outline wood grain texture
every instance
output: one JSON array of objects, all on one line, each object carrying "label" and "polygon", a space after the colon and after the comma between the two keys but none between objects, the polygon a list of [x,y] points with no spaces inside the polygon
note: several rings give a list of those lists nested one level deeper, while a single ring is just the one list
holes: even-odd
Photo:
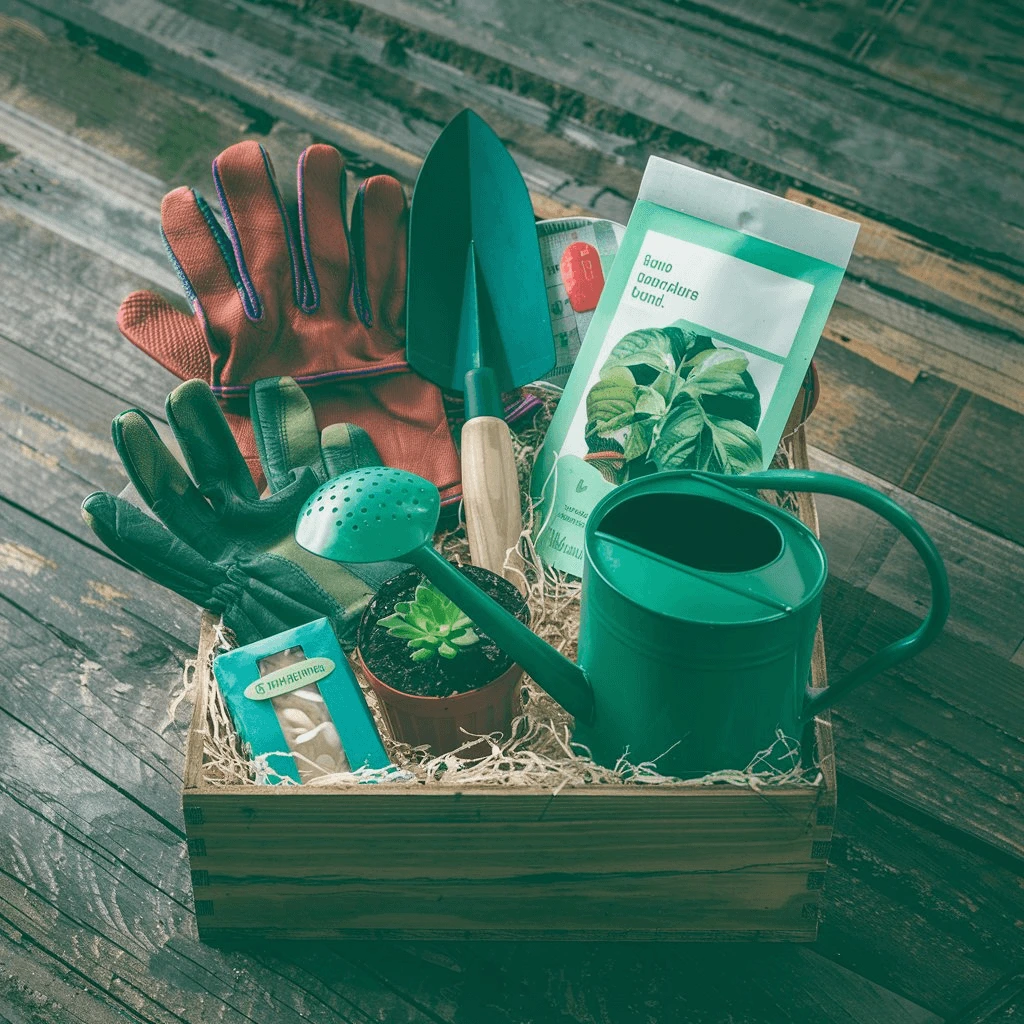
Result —
[{"label": "wood grain texture", "polygon": [[[994,130],[1011,131],[1024,115],[1013,56],[1019,49],[1024,27],[1015,8],[996,2],[977,3],[969,8],[959,4],[907,7],[901,4],[876,5],[867,0],[796,7],[783,0],[765,0],[753,6],[739,0],[702,0],[698,9],[724,32],[762,34],[825,55],[840,63],[852,62],[875,72],[877,89],[884,90],[888,81],[909,85],[924,97],[938,95],[962,109],[985,117]],[[669,16],[676,5],[658,0],[622,0],[624,8],[640,7],[655,16]]]},{"label": "wood grain texture", "polygon": [[460,437],[464,516],[473,564],[507,577],[521,589],[525,586],[521,570],[523,562],[516,551],[522,530],[521,497],[510,431],[506,422],[499,417],[479,416],[467,421],[462,427]]},{"label": "wood grain texture", "polygon": [[[928,1011],[875,986],[837,964],[818,957],[810,948],[769,944],[744,944],[721,947],[692,944],[682,947],[669,943],[527,943],[497,942],[465,945],[462,949],[408,942],[392,946],[397,989],[444,1021],[487,1021],[493,1024],[521,1024],[525,1021],[591,1021],[603,1024],[646,1024],[682,1020],[690,1024],[720,1024],[724,1021],[799,1021],[892,1024],[939,1020]],[[378,972],[371,950],[352,946],[346,956],[366,972]],[[743,962],[743,981],[738,983],[733,972],[737,958]]]},{"label": "wood grain texture", "polygon": [[955,513],[1017,543],[1024,542],[1024,506],[1019,499],[1024,480],[1024,460],[1008,453],[1024,451],[1024,418],[978,396],[968,395],[965,400],[962,411],[942,438],[932,459],[912,488],[923,498],[943,505]]},{"label": "wood grain texture", "polygon": [[816,949],[880,984],[895,983],[897,992],[945,1018],[1007,975],[1020,971],[1022,890],[1019,871],[1009,871],[977,851],[967,851],[936,831],[910,823],[898,810],[850,787],[844,792],[837,819],[829,881],[829,900]]},{"label": "wood grain texture", "polygon": [[1024,971],[1008,976],[995,984],[979,998],[960,1010],[949,1020],[949,1024],[1012,1024],[1019,1020],[1024,1007]]},{"label": "wood grain texture", "polygon": [[[924,812],[943,824],[976,838],[1020,862],[1024,859],[1024,711],[1020,696],[1024,689],[1024,668],[991,654],[977,644],[946,634],[918,657],[866,683],[833,710],[838,759],[847,775]],[[823,618],[830,673],[837,678],[889,642],[907,634],[920,620],[920,616],[906,613],[856,587],[832,579],[826,588]]]},{"label": "wood grain texture", "polygon": [[[191,857],[192,870],[203,874],[195,896],[204,908],[196,920],[203,935],[241,929],[251,935],[309,937],[460,937],[469,931],[489,937],[580,938],[752,937],[810,939],[815,929],[818,892],[807,890],[807,874],[824,866],[811,858],[812,843],[831,829],[814,825],[816,792],[781,801],[739,793],[740,799],[618,797],[604,792],[587,801],[576,794],[491,794],[465,791],[461,795],[402,792],[389,796],[335,793],[295,799],[281,791],[258,796],[210,792],[185,795],[186,828],[193,847],[201,841],[205,852]],[[260,856],[251,858],[253,832],[259,836]]]},{"label": "wood grain texture", "polygon": [[604,1],[589,5],[586,21],[581,24],[571,4],[493,0],[458,10],[426,0],[374,0],[359,5],[485,54],[587,97],[593,97],[690,138],[693,154],[712,146],[749,162],[747,174],[786,176],[918,225],[937,226],[957,244],[1006,254],[1005,265],[1012,265],[1019,241],[1018,229],[999,224],[991,205],[992,196],[1016,208],[1011,181],[1019,172],[1019,146],[989,132],[939,100],[893,91],[881,98],[858,68],[829,66],[826,77],[821,59],[765,38],[728,39],[701,30],[699,14],[677,6],[671,18],[646,16]]},{"label": "wood grain texture", "polygon": [[[819,449],[811,449],[810,468],[856,479],[886,494],[910,512],[925,528],[942,553],[950,580],[951,608],[944,633],[977,642],[1009,660],[1024,642],[1024,623],[1019,612],[1024,603],[1024,547],[979,527],[933,503],[901,489]],[[817,498],[830,572],[854,587],[861,588],[912,615],[924,615],[928,592],[928,576],[915,552],[893,527],[866,510],[828,496]]]}]

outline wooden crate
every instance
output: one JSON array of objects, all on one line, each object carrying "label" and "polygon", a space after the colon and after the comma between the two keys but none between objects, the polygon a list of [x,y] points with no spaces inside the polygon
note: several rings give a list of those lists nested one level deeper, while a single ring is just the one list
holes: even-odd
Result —
[{"label": "wooden crate", "polygon": [[[553,795],[548,789],[369,785],[332,790],[296,787],[213,786],[202,781],[205,679],[201,681],[187,746],[183,805],[199,933],[205,940],[235,934],[283,937],[718,939],[814,940],[834,818],[836,795],[831,729],[819,722],[817,737],[823,776],[816,786],[773,787],[758,792],[721,785],[702,788],[578,788]],[[820,628],[813,665],[814,685],[826,684]],[[818,528],[811,496],[801,496],[800,518]],[[200,649],[200,671],[214,640],[207,622]],[[802,437],[797,438],[794,462],[806,465]]]}]

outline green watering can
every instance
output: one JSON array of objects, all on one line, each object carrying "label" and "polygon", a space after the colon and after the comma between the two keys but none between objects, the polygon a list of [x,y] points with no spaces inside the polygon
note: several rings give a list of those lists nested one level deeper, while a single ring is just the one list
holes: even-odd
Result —
[{"label": "green watering can", "polygon": [[[434,485],[400,469],[375,468],[351,471],[328,482],[310,498],[299,515],[295,539],[310,551],[341,562],[403,560],[416,566],[577,719],[574,740],[587,746],[598,763],[612,765],[625,753],[631,762],[655,761],[663,774],[689,778],[724,769],[744,769],[782,733],[798,740],[809,722],[865,680],[918,653],[939,635],[949,611],[949,590],[944,564],[934,544],[914,518],[877,490],[841,477],[803,470],[771,471],[734,477],[691,471],[662,472],[632,481],[607,494],[591,512],[586,529],[578,666],[553,649],[452,567],[431,546],[441,501]],[[809,690],[810,663],[827,569],[826,554],[813,532],[791,514],[743,492],[762,489],[823,493],[853,500],[880,514],[906,536],[926,564],[931,584],[931,607],[916,631],[882,649],[826,690]]]}]

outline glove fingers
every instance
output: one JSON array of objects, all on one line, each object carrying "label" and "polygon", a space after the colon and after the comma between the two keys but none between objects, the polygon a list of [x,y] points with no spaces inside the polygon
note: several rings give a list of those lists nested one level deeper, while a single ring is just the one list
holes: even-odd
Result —
[{"label": "glove fingers", "polygon": [[297,169],[299,225],[300,237],[307,278],[310,283],[313,301],[321,308],[341,312],[347,303],[350,290],[349,244],[345,218],[345,174],[344,161],[339,151],[330,145],[318,144],[307,148],[300,156]]},{"label": "glove fingers", "polygon": [[177,388],[167,397],[166,408],[168,420],[180,445],[193,478],[201,492],[213,501],[215,507],[223,507],[238,500],[258,502],[259,495],[248,468],[216,398],[205,381],[191,380]]},{"label": "glove fingers", "polygon": [[216,346],[218,351],[227,352],[230,341],[236,335],[245,318],[240,276],[231,245],[206,202],[190,188],[181,187],[164,196],[161,208],[162,231],[176,270],[191,302],[199,307],[211,330],[210,343]]},{"label": "glove fingers", "polygon": [[96,535],[112,552],[145,575],[197,604],[206,605],[213,589],[221,580],[224,572],[139,509],[117,497],[103,492],[96,492],[86,498],[82,506],[83,518]]},{"label": "glove fingers", "polygon": [[258,492],[262,494],[266,487],[266,480],[256,447],[252,421],[249,414],[249,399],[231,398],[224,401],[222,409],[245,461]]},{"label": "glove fingers", "polygon": [[235,256],[246,315],[252,320],[263,319],[266,304],[277,302],[281,281],[292,280],[293,301],[302,309],[312,312],[308,283],[300,272],[288,220],[268,156],[262,146],[251,140],[232,145],[213,161],[214,182],[226,222],[226,232]]},{"label": "glove fingers", "polygon": [[271,493],[279,492],[288,487],[296,478],[296,473],[304,467],[310,467],[321,481],[325,478],[320,449],[320,440],[312,408],[304,392],[290,377],[277,377],[259,380],[250,389],[250,411],[256,444]]},{"label": "glove fingers", "polygon": [[140,410],[128,410],[114,419],[112,429],[114,443],[128,476],[145,502],[175,536],[201,550],[218,537],[216,517],[212,509],[158,435],[149,419]]},{"label": "glove fingers", "polygon": [[321,437],[322,456],[327,480],[357,468],[382,465],[380,457],[368,433],[362,427],[349,423],[337,423],[327,426],[323,431]]},{"label": "glove fingers", "polygon": [[352,230],[352,256],[355,266],[353,289],[353,306],[365,326],[376,326],[396,335],[399,340],[404,336],[404,318],[406,267],[407,210],[404,192],[398,181],[390,176],[378,175],[363,182],[358,191],[353,211]]},{"label": "glove fingers", "polygon": [[119,308],[117,319],[119,330],[131,342],[181,379],[200,378],[209,381],[210,369],[210,352],[201,321],[178,310],[160,295],[147,291],[137,291],[126,297]]}]

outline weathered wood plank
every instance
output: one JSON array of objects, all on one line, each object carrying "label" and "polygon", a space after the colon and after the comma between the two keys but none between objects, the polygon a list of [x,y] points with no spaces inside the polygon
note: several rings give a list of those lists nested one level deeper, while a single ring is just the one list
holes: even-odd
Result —
[{"label": "weathered wood plank", "polygon": [[946,1024],[1018,1024],[1024,1009],[1024,971],[1001,980],[979,998],[960,1010]]},{"label": "weathered wood plank", "polygon": [[[0,26],[0,95],[23,112],[164,182],[176,185],[200,180],[209,174],[209,156],[243,136],[258,136],[273,144],[280,127],[262,110],[246,106],[201,86],[185,93],[140,56],[51,15],[35,5],[17,0],[2,0]],[[66,168],[64,173],[74,175],[75,168]]]},{"label": "weathered wood plank", "polygon": [[[1020,613],[1024,603],[1024,548],[979,528],[936,505],[923,500],[821,450],[810,449],[811,468],[852,478],[882,491],[913,514],[933,538],[945,560],[951,588],[951,610],[945,632],[977,642],[1009,660],[1024,640],[1024,622]],[[823,539],[828,550],[830,571],[854,587],[861,588],[912,615],[924,615],[930,587],[922,561],[894,527],[860,506],[825,495],[816,497]]]},{"label": "weathered wood plank", "polygon": [[903,483],[925,499],[941,504],[956,513],[1018,543],[1024,541],[1024,506],[1019,498],[1024,489],[1024,463],[1019,454],[1024,448],[1024,418],[978,396],[969,395],[956,421],[938,444],[934,457],[923,470],[920,480]]},{"label": "weathered wood plank", "polygon": [[855,465],[883,479],[900,484],[919,462],[925,444],[945,415],[958,389],[953,385],[936,377],[918,376],[911,380],[858,355],[839,343],[824,339],[819,343],[815,358],[819,370],[821,394],[818,406],[806,425],[809,444]]},{"label": "weathered wood plank", "polygon": [[1003,328],[1024,339],[1024,291],[1019,282],[964,260],[957,260],[919,238],[862,214],[855,215],[842,206],[811,195],[791,187],[785,194],[788,199],[837,216],[856,220],[860,225],[851,267],[854,277],[871,281],[932,307],[944,308],[963,317],[976,317],[991,325]]},{"label": "weathered wood plank", "polygon": [[[699,1024],[727,1021],[799,1021],[892,1024],[939,1020],[928,1011],[886,991],[835,964],[824,962],[812,950],[739,944],[724,948],[706,945],[594,943],[563,944],[498,942],[459,947],[448,944],[403,943],[392,948],[394,971],[384,977],[370,950],[344,946],[340,955],[392,985],[446,1022],[486,1020],[495,1024],[553,1020],[619,1024],[627,1022],[682,1021]],[[743,962],[742,983],[736,983],[735,963]],[[561,1016],[552,1017],[552,1006],[561,1008]]]},{"label": "weathered wood plank", "polygon": [[[898,813],[847,786],[841,796],[826,888],[826,909],[816,949],[862,975],[946,1017],[1007,974],[1020,971],[1022,960],[1022,889],[1019,873],[1010,873],[982,855],[959,848],[940,835],[907,822]],[[967,950],[978,950],[979,957],[964,956]]]},{"label": "weathered wood plank", "polygon": [[0,1023],[9,1024],[124,1024],[125,1016],[122,1008],[93,985],[83,983],[83,979],[57,958],[37,946],[32,945],[22,933],[13,932],[7,921],[0,919]]},{"label": "weathered wood plank", "polygon": [[181,287],[170,265],[160,234],[159,212],[161,199],[168,189],[163,182],[11,105],[0,102],[0,141],[7,151],[0,167],[0,203],[50,231],[88,249],[122,269],[152,282],[173,294]]},{"label": "weathered wood plank", "polygon": [[[5,499],[95,546],[98,542],[79,514],[80,501],[88,494],[99,489],[119,493],[128,481],[110,439],[110,421],[130,404],[74,376],[0,336],[0,439],[4,455],[4,473],[0,483],[0,493]],[[175,445],[164,423],[155,421],[167,444]]]},{"label": "weathered wood plank", "polygon": [[[1013,408],[1024,408],[1024,360],[1009,352],[1004,340],[983,333],[998,296],[1011,305],[1016,286],[996,275],[933,253],[921,270],[922,252],[930,247],[878,222],[864,236],[872,246],[866,260],[855,256],[851,279],[844,287],[826,336],[909,378],[924,369]],[[224,22],[228,17],[236,34],[278,46],[287,54],[293,76],[296,62],[310,62],[319,74],[326,69],[360,76],[372,64],[390,76],[396,74],[379,37],[341,29],[327,21],[317,27],[335,34],[324,40],[319,33],[268,8],[232,8],[230,13],[213,5],[202,5],[204,17]],[[539,152],[575,177],[588,176],[605,196],[609,187],[632,193],[639,179],[639,168],[624,168],[607,141],[600,142],[607,155],[594,164],[596,153],[579,144],[582,125],[562,119],[564,143],[552,149],[552,135],[542,129],[553,113],[537,101],[513,97],[495,111],[499,130],[529,152]],[[407,133],[410,120],[424,122],[417,135],[432,137],[437,125],[467,100],[457,95],[433,97],[425,107],[422,67],[445,69],[453,82],[433,83],[457,93],[463,73],[411,51],[399,64],[402,77],[418,69],[413,92],[383,91],[393,110],[389,120],[376,120],[370,128],[385,135],[396,129]],[[925,310],[914,311],[889,291],[893,285],[917,280],[904,272],[917,266],[924,278],[936,260],[944,269],[944,280],[955,280],[958,269],[966,282],[980,277],[978,306],[965,315],[963,309],[973,290],[968,283],[942,308],[943,291],[927,288],[929,303],[939,302],[943,315]],[[33,194],[30,211],[47,204],[63,210],[77,197],[64,195],[40,199]],[[52,135],[45,140],[56,146],[51,159],[60,165],[69,163],[76,146],[61,146]],[[184,21],[193,36],[199,31],[189,19],[180,18],[169,28],[161,23],[159,30],[176,40],[184,31],[176,22]],[[20,115],[7,126],[11,146],[17,150],[25,128]],[[26,171],[14,185],[19,201],[26,198],[25,181],[38,188],[40,176]],[[34,155],[40,151],[39,132],[30,132],[25,144]],[[508,97],[509,93],[490,85],[483,90],[487,98]],[[561,179],[544,170],[538,181],[547,187]],[[132,77],[127,69],[112,65],[109,73]],[[153,234],[139,248],[145,253],[153,244]],[[332,47],[340,47],[348,54],[341,62]],[[603,211],[625,218],[628,202],[621,211]],[[875,282],[869,287],[855,284],[857,278]],[[790,188],[793,195],[822,203]],[[286,153],[283,162],[289,164],[295,153]],[[54,221],[50,210],[38,215]],[[118,210],[118,220],[133,219]],[[613,180],[625,170],[628,179]]]},{"label": "weathered wood plank", "polygon": [[[1024,118],[1015,61],[1024,31],[1013,5],[996,2],[928,5],[876,4],[863,0],[801,6],[782,0],[762,0],[756,5],[737,0],[703,0],[686,6],[700,17],[706,32],[719,32],[737,40],[753,34],[786,41],[787,46],[805,47],[842,65],[852,62],[871,69],[878,77],[872,85],[877,91],[885,90],[885,80],[907,84],[925,97],[940,97],[957,107],[987,116],[993,131],[1003,125],[1007,133]],[[614,0],[620,7],[644,11],[655,18],[672,20],[681,4],[660,0]]]},{"label": "weathered wood plank", "polygon": [[[195,936],[183,846],[177,838],[153,825],[141,810],[33,734],[0,715],[0,731],[13,754],[39,771],[49,768],[51,785],[6,779],[0,807],[11,840],[0,858],[0,931],[31,955],[32,962],[67,972],[100,994],[98,1006],[153,1024],[205,1024],[214,1020],[230,1024],[299,1024],[356,1024],[383,1019],[422,1024],[431,1018],[351,969],[324,979],[275,959],[270,950],[263,964],[201,944]],[[95,855],[90,841],[104,829],[115,830],[126,845],[123,862]],[[43,993],[59,1007],[67,996],[42,976]],[[165,892],[149,881],[160,868],[164,871]],[[81,833],[67,821],[89,826]]]},{"label": "weathered wood plank", "polygon": [[1024,512],[1013,498],[1024,486],[1024,466],[1016,455],[1024,438],[1024,416],[927,374],[910,381],[871,363],[839,345],[823,340],[816,355],[821,373],[823,399],[808,426],[809,443],[949,510],[971,522],[1020,544],[1024,539]]},{"label": "weathered wood plank", "polygon": [[[928,814],[949,827],[971,835],[1021,862],[1024,858],[1024,709],[1019,695],[1024,691],[1024,669],[990,653],[981,646],[945,633],[925,652],[866,683],[833,709],[833,725],[837,740],[837,760],[843,773]],[[837,680],[875,651],[909,633],[920,619],[834,577],[827,585],[823,617],[830,680]]]},{"label": "weathered wood plank", "polygon": [[[178,817],[182,726],[169,722],[168,705],[187,658],[194,656],[195,607],[133,572],[0,502],[0,562],[4,583],[0,607],[1,663],[5,683],[0,707],[36,732],[55,731],[53,742],[90,766],[165,822]],[[56,637],[66,648],[56,660],[51,649]]]},{"label": "weathered wood plank", "polygon": [[116,312],[123,296],[148,282],[0,206],[0,259],[6,286],[0,293],[0,319],[5,337],[84,380],[97,382],[105,389],[129,398],[148,412],[159,412],[176,379],[121,337],[116,327]]},{"label": "weathered wood plank", "polygon": [[[847,280],[842,288],[821,336],[912,383],[922,376],[930,375],[977,394],[1018,413],[1024,412],[1024,368],[1017,348],[1001,343],[981,340],[966,330],[950,330],[948,321],[933,315],[917,314],[912,318],[921,325],[907,330],[905,311],[898,311],[899,300],[881,295],[870,288]],[[927,333],[923,328],[930,322],[934,330]]]},{"label": "weathered wood plank", "polygon": [[[425,117],[443,121],[455,105],[463,105],[468,96],[489,106],[504,107],[498,115],[520,119],[521,129],[542,125],[543,106],[566,89],[552,88],[539,73],[535,89],[527,89],[523,69],[517,66],[503,76],[509,54],[520,58],[522,47],[502,51],[504,61],[494,66],[494,58],[485,57],[486,48],[459,56],[456,31],[430,41],[403,32],[401,23],[364,10],[366,5],[325,5],[322,10],[337,12],[341,25],[314,18],[312,30],[304,24],[311,16],[290,20],[271,9],[241,3],[225,9],[215,4],[194,4],[187,0],[175,0],[176,7],[214,26],[228,26],[234,38],[214,32],[208,37],[214,48],[197,49],[189,19],[158,14],[168,7],[128,5],[111,2],[92,3],[86,12],[72,6],[61,6],[61,16],[84,19],[92,31],[106,30],[122,44],[135,46],[150,59],[160,60],[160,55],[180,73],[201,80],[215,73],[223,76],[222,86],[248,87],[237,69],[252,65],[254,39],[262,43],[262,60],[276,66],[277,89],[268,85],[261,93],[277,102],[291,101],[288,83],[302,84],[315,99],[320,99],[329,79],[335,89],[344,78],[374,84],[362,107],[383,98],[403,108],[401,117],[375,106],[368,130],[415,155],[422,150],[421,131],[410,134],[412,125]],[[617,138],[600,123],[612,124],[617,118],[597,116],[595,125],[581,124],[570,133],[575,142],[594,149],[591,162]],[[571,103],[563,94],[560,109],[549,111],[547,132],[533,132],[533,142],[549,146],[561,136],[570,137],[560,128],[560,121],[585,110],[587,104]],[[468,10],[457,26],[465,32],[480,30],[481,39],[493,38],[494,22],[487,22],[487,32]],[[619,136],[618,165],[634,164],[642,154],[631,152],[630,136]],[[935,133],[933,117],[919,113],[919,127],[929,142]],[[549,71],[578,58],[576,50],[551,63]],[[530,26],[536,21],[535,12],[517,9],[517,16],[528,16]],[[598,9],[598,19],[615,15],[605,4]],[[467,74],[478,79],[475,90],[464,87]],[[361,106],[349,114],[363,127]],[[609,161],[604,174],[614,177],[616,161]],[[501,85],[506,85],[504,105],[496,100]],[[559,37],[546,26],[538,38]],[[544,18],[562,18],[557,9],[544,12]],[[401,9],[408,14],[420,10],[412,2]],[[634,116],[617,120],[642,124],[644,119]],[[518,95],[508,96],[508,85],[515,81]],[[553,161],[555,166],[566,166],[563,145],[561,158]],[[444,66],[447,60],[455,62],[457,74]],[[629,196],[635,187],[628,185],[618,191]],[[436,50],[440,60],[421,60]],[[628,41],[642,30],[623,33]],[[601,82],[607,86],[614,76],[606,74]],[[399,83],[415,82],[414,92]],[[646,24],[646,19],[633,19],[630,24]],[[602,179],[602,185],[614,187],[614,181]],[[609,99],[598,90],[596,101]],[[622,53],[618,62],[630,63]],[[880,101],[871,109],[880,113]],[[745,79],[752,71],[745,65]]]},{"label": "weathered wood plank", "polygon": [[338,0],[329,6],[341,12],[364,6],[441,40],[449,40],[547,82],[623,110],[639,118],[646,136],[651,123],[677,131],[698,161],[712,147],[749,162],[749,172],[766,179],[772,172],[930,230],[963,246],[976,247],[1009,267],[1017,263],[1020,229],[998,223],[994,210],[1002,204],[1008,215],[1022,189],[1010,185],[1020,149],[987,133],[956,111],[917,93],[879,95],[870,88],[870,76],[855,67],[840,67],[760,38],[737,43],[702,33],[687,10],[680,7],[672,24],[601,3],[590,4],[584,21],[569,3],[492,2],[453,9],[427,0],[380,0],[348,6]]}]

